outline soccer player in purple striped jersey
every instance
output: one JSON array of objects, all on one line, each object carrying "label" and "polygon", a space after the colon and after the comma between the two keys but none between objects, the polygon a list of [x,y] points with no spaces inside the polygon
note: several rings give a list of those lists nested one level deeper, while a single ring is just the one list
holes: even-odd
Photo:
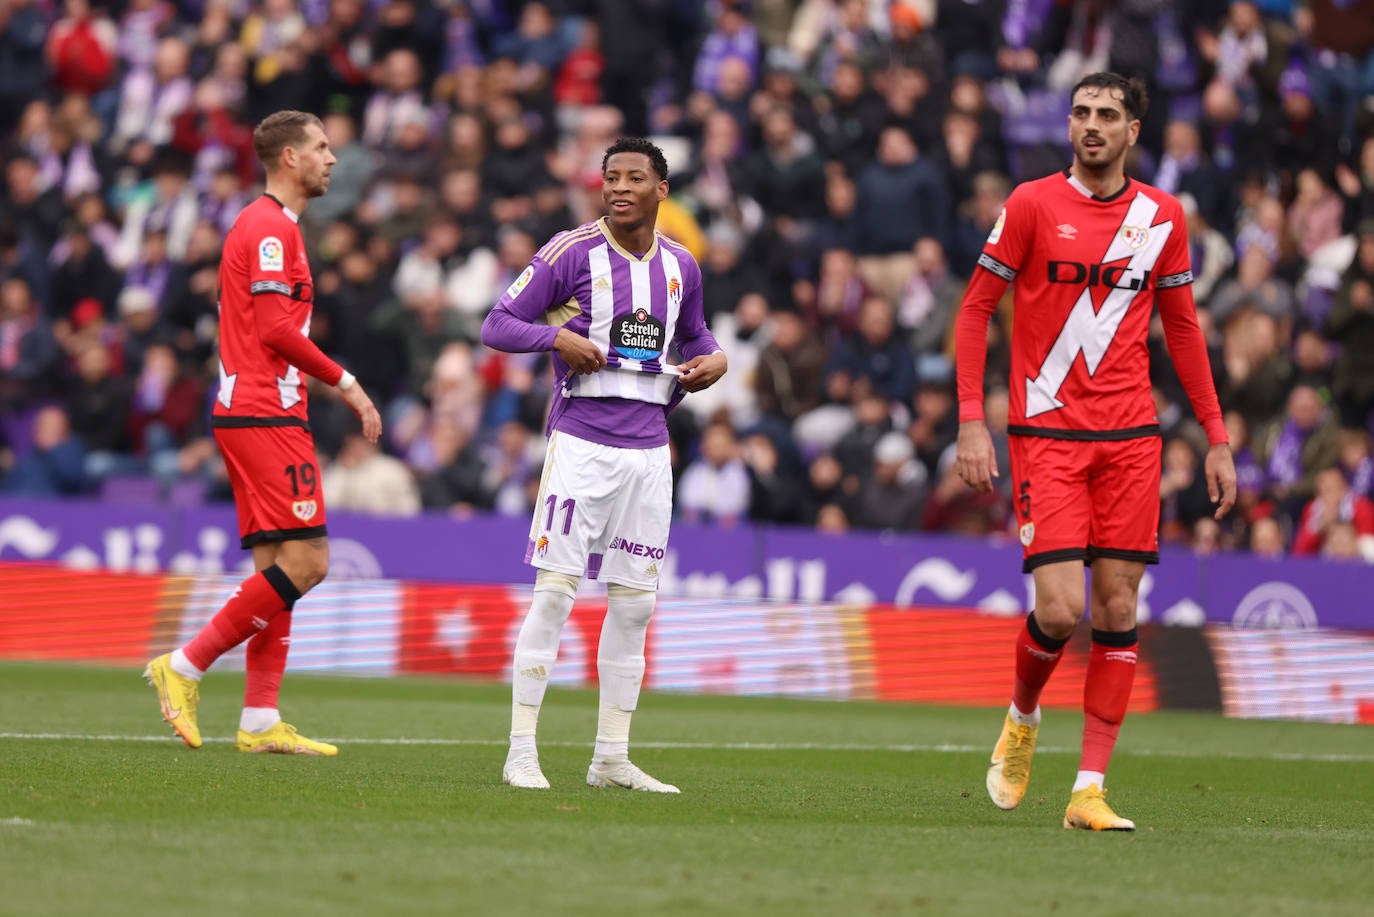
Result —
[{"label": "soccer player in purple striped jersey", "polygon": [[[710,387],[725,374],[728,361],[704,323],[701,271],[687,249],[655,232],[658,205],[668,194],[668,167],[661,149],[643,138],[622,138],[607,149],[602,163],[605,217],[553,237],[507,290],[483,324],[482,341],[506,353],[552,351],[555,381],[543,475],[526,548],[526,561],[538,569],[531,603],[514,651],[512,725],[503,782],[521,788],[549,788],[540,767],[535,738],[539,711],[556,658],[561,633],[583,575],[607,583],[608,609],[598,648],[600,707],[594,753],[587,777],[588,785],[677,794],[678,789],[641,771],[628,758],[629,730],[645,672],[645,634],[654,605],[672,515],[672,481],[666,416],[685,394]],[[670,348],[675,348],[684,362],[670,363]]]}]

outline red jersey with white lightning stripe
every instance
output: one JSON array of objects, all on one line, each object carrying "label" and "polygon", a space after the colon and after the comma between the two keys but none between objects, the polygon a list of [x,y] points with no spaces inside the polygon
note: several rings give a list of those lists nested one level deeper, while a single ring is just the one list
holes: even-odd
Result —
[{"label": "red jersey with white lightning stripe", "polygon": [[296,216],[273,197],[263,195],[243,209],[225,239],[219,274],[220,355],[220,386],[214,409],[214,426],[305,425],[307,402],[304,372],[332,385],[340,380],[343,370],[308,340],[313,304],[313,282]]},{"label": "red jersey with white lightning stripe", "polygon": [[1198,416],[1213,442],[1226,442],[1191,292],[1192,277],[1184,213],[1175,197],[1132,179],[1111,198],[1098,198],[1067,171],[1023,184],[1012,193],[981,254],[960,319],[959,382],[962,420],[980,419],[987,320],[1009,282],[1015,284],[1010,376],[1010,422],[1013,433],[1081,439],[1121,439],[1158,433],[1158,421],[1151,393],[1148,330],[1154,306],[1159,305],[1173,359]]}]

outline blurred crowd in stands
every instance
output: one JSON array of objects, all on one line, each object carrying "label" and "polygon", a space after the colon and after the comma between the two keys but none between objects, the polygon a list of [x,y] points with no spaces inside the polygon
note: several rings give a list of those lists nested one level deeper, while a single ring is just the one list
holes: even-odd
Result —
[{"label": "blurred crowd in stands", "polygon": [[[216,387],[216,271],[224,232],[262,184],[250,133],[265,114],[288,107],[319,112],[338,159],[328,196],[312,201],[303,222],[317,289],[310,337],[359,377],[385,410],[383,444],[367,444],[330,388],[312,389],[311,415],[331,510],[528,513],[537,486],[550,381],[545,357],[494,354],[477,343],[482,317],[549,235],[600,215],[600,155],[619,134],[649,134],[666,149],[672,172],[659,229],[688,246],[703,265],[707,319],[731,359],[728,377],[672,415],[679,516],[727,525],[747,519],[838,532],[854,528],[1005,534],[1011,517],[1008,474],[995,495],[974,495],[956,477],[951,321],[980,248],[1013,184],[1066,167],[1067,91],[1081,74],[1106,68],[1145,79],[1153,101],[1127,171],[1181,197],[1189,217],[1197,302],[1240,471],[1240,507],[1214,522],[1199,465],[1206,444],[1155,332],[1154,382],[1163,434],[1162,541],[1199,549],[1374,557],[1374,0],[223,0],[8,0],[0,10],[0,491],[21,494],[95,494],[114,499],[214,500],[229,496],[206,422]],[[988,407],[1004,470],[1009,297],[991,335]]]}]

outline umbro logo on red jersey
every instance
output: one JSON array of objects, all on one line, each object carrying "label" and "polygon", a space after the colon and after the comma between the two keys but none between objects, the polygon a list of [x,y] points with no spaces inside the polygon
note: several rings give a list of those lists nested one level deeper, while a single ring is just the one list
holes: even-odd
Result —
[{"label": "umbro logo on red jersey", "polygon": [[1060,224],[1056,227],[1059,237],[1072,240],[1076,238],[1077,228],[1068,223]]}]

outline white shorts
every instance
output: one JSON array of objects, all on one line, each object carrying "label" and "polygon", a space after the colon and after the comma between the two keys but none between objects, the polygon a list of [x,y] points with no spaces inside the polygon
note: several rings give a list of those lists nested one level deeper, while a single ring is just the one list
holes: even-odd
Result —
[{"label": "white shorts", "polygon": [[673,488],[669,446],[646,449],[622,448],[593,443],[556,430],[549,438],[538,497],[533,515],[525,561],[538,568],[656,592],[671,523]]}]

